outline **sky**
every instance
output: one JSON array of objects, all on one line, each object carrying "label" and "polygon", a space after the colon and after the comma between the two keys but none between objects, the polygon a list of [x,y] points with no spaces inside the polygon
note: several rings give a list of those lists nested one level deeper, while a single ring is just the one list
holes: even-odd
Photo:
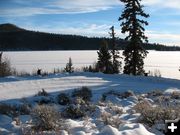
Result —
[{"label": "sky", "polygon": [[[11,23],[23,28],[30,30],[40,31],[45,32],[67,34],[72,34],[88,36],[108,37],[110,35],[108,34],[110,26],[115,26],[116,36],[120,38],[124,38],[125,36],[121,31],[120,23],[118,19],[122,12],[124,7],[123,3],[118,0],[0,0],[0,24],[7,23]],[[180,0],[142,0],[141,2],[144,6],[144,11],[150,15],[149,19],[145,19],[149,22],[149,25],[145,27],[147,35],[150,43],[158,43],[168,45],[175,45],[180,46]]]}]

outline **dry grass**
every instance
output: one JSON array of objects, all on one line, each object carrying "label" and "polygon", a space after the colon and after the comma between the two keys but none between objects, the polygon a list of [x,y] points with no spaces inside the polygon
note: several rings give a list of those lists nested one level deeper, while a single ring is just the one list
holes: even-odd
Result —
[{"label": "dry grass", "polygon": [[106,125],[111,125],[112,127],[119,128],[119,125],[123,123],[119,118],[119,116],[112,116],[112,114],[107,112],[103,112],[100,117],[100,121],[101,121]]},{"label": "dry grass", "polygon": [[171,98],[174,99],[180,99],[180,92],[175,91],[171,94]]},{"label": "dry grass", "polygon": [[143,110],[149,108],[151,108],[152,105],[146,100],[143,100],[141,101],[134,106],[133,108],[137,113],[141,113],[142,111]]},{"label": "dry grass", "polygon": [[163,122],[163,124],[165,120],[172,120],[176,119],[180,117],[179,110],[180,112],[180,108],[178,107],[167,106],[165,107],[161,106],[157,106],[153,107],[150,105],[146,103],[140,103],[138,104],[134,107],[136,111],[137,112],[141,113],[141,115],[139,119],[139,121],[149,126],[151,126],[159,122]]},{"label": "dry grass", "polygon": [[40,105],[36,106],[33,110],[31,114],[33,122],[34,128],[36,130],[42,131],[47,130],[55,130],[60,127],[61,117],[60,113],[53,107],[52,106],[44,105]]}]

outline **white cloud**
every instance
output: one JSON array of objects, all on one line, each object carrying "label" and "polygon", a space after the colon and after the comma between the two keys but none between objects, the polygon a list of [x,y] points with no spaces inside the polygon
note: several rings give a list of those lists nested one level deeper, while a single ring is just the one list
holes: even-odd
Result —
[{"label": "white cloud", "polygon": [[[118,6],[122,4],[120,1],[121,0],[42,0],[11,0],[15,6],[13,9],[11,6],[9,7],[4,8],[6,7],[0,9],[0,16],[11,16],[9,17],[18,16],[28,16],[40,14],[69,14],[82,13],[97,12],[103,10],[107,10],[116,6]],[[142,2],[144,5],[150,7],[152,11],[153,10],[165,8],[180,9],[180,0],[165,0],[167,1],[161,0],[142,0]],[[7,3],[10,5],[11,5],[11,3]],[[1,0],[0,3],[1,5]]]},{"label": "white cloud", "polygon": [[[64,34],[68,34],[83,35],[93,37],[91,36],[103,37],[101,36],[107,37],[108,35],[109,28],[112,26],[104,24],[99,25],[95,24],[84,24],[83,26],[79,27],[72,26],[68,27],[57,26],[52,28],[48,26],[44,26],[38,27],[36,28],[40,31],[56,33]],[[36,29],[34,26],[33,29],[35,28]]]},{"label": "white cloud", "polygon": [[17,5],[13,8],[4,8],[0,9],[0,16],[11,16],[9,17],[18,16],[28,16],[40,14],[71,14],[80,13],[97,12],[103,10],[107,10],[113,7],[113,6],[117,6],[121,4],[120,3],[119,0],[110,0],[112,1],[106,0],[64,0],[50,0],[52,1],[44,0],[43,2],[39,0],[27,0],[29,1],[23,0],[14,0],[14,1]]},{"label": "white cloud", "polygon": [[153,8],[167,8],[180,9],[180,5],[179,7],[180,4],[180,0],[142,0],[143,4],[149,6],[153,6]]},{"label": "white cloud", "polygon": [[152,42],[152,41],[157,43],[161,43],[167,45],[175,45],[180,46],[180,34],[176,34],[168,32],[161,32],[151,31],[147,31],[146,34],[149,38],[150,42]]}]

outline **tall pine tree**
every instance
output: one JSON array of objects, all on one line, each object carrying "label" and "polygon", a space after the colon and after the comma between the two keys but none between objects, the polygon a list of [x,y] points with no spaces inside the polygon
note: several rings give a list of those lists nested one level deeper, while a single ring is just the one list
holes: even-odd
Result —
[{"label": "tall pine tree", "polygon": [[117,49],[116,39],[115,35],[114,26],[113,26],[110,28],[111,32],[109,32],[111,39],[112,37],[111,43],[112,47],[111,51],[112,57],[112,63],[113,73],[119,73],[121,68],[121,61],[118,60],[122,58],[121,56],[120,58],[118,47]]},{"label": "tall pine tree", "polygon": [[124,57],[125,55],[125,60],[124,73],[127,74],[140,75],[144,74],[144,67],[143,69],[144,63],[144,59],[147,55],[148,52],[142,47],[142,45],[143,41],[148,42],[147,38],[144,33],[145,30],[143,26],[146,25],[148,25],[148,22],[143,20],[142,19],[142,18],[146,18],[150,16],[143,11],[143,7],[140,3],[141,0],[119,0],[125,4],[125,8],[121,15],[121,16],[118,21],[122,21],[121,26],[122,27],[121,30],[122,33],[128,33],[128,36],[124,39],[130,42],[128,44],[127,46],[123,52]]},{"label": "tall pine tree", "polygon": [[97,64],[99,71],[104,73],[111,74],[113,72],[111,59],[111,55],[109,51],[107,41],[104,40],[102,43],[100,48],[98,52],[97,51],[98,55],[98,62]]}]

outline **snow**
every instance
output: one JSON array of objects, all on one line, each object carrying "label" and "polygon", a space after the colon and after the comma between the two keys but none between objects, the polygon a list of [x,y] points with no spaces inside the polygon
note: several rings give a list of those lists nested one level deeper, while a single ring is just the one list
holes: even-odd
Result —
[{"label": "snow", "polygon": [[13,99],[17,99],[25,97],[33,96],[34,95],[43,88],[44,89],[49,93],[53,93],[61,91],[65,91],[80,87],[85,86],[92,88],[94,96],[94,100],[97,100],[101,95],[103,93],[106,91],[113,90],[119,91],[121,92],[129,90],[133,90],[134,92],[141,93],[153,90],[158,90],[156,89],[164,90],[171,89],[171,90],[175,89],[179,91],[180,87],[180,80],[160,78],[148,77],[136,77],[124,75],[107,75],[99,73],[75,73],[71,74],[63,74],[51,75],[44,77],[35,76],[31,77],[12,77],[0,78],[0,101]]},{"label": "snow", "polygon": [[12,122],[12,118],[5,115],[0,115],[0,126],[6,126],[8,124]]},{"label": "snow", "polygon": [[138,124],[126,124],[119,128],[120,132],[120,134],[118,135],[156,135],[152,133],[151,133],[148,131],[147,130],[142,124],[136,123]]},{"label": "snow", "polygon": [[[18,71],[22,71],[29,72],[37,71],[38,68],[42,69],[42,70],[51,72],[56,68],[60,68],[58,69],[64,68],[70,56],[72,58],[73,64],[75,68],[79,68],[81,67],[90,65],[94,63],[97,59],[98,55],[96,50],[92,51],[88,51],[82,50],[84,51],[25,51],[15,52],[17,51],[4,52],[4,57],[6,57],[10,59],[13,68],[14,66]],[[180,79],[180,74],[178,70],[179,69],[180,53],[179,51],[152,51],[150,50],[147,56],[144,61],[145,65],[144,66],[146,72],[150,71],[154,72],[156,70],[160,70],[161,74],[163,77]],[[121,49],[120,54],[122,57],[122,51]],[[123,61],[122,59],[122,63],[124,63]]]},{"label": "snow", "polygon": [[[151,77],[137,76],[137,77],[120,74],[118,75],[110,75],[99,73],[85,73],[78,72],[70,74],[58,74],[45,76],[43,77],[39,76],[19,77],[11,76],[3,78],[0,78],[0,102],[11,103],[15,104],[22,103],[22,98],[30,99],[36,101],[43,97],[35,97],[34,95],[43,88],[52,96],[60,92],[65,92],[69,93],[76,88],[86,86],[92,89],[93,96],[91,101],[97,104],[97,103],[101,98],[103,93],[109,92],[111,90],[122,92],[130,90],[137,94],[142,94],[154,90],[161,90],[165,93],[180,92],[180,80],[170,79],[165,78]],[[162,133],[156,130],[150,130],[142,124],[137,122],[137,120],[140,115],[139,113],[132,113],[132,109],[134,105],[138,103],[138,99],[136,95],[125,98],[119,98],[114,95],[109,95],[106,100],[107,104],[103,106],[99,105],[95,111],[93,116],[89,116],[86,120],[84,119],[72,120],[74,119],[66,119],[63,124],[67,126],[68,132],[65,130],[61,130],[61,134],[68,135],[69,133],[73,135],[156,135],[154,134],[161,135]],[[16,124],[15,120],[8,116],[0,114],[0,134],[18,133],[20,126]],[[106,125],[100,120],[101,114],[104,112],[109,113],[112,117],[116,118],[122,122],[119,127],[115,127],[111,125]],[[31,115],[21,115],[17,117],[21,125],[28,125],[31,121]],[[115,107],[122,110],[123,114],[119,115],[114,112],[110,107]],[[147,98],[147,101],[154,103],[152,99]],[[45,98],[51,98],[50,96]]]},{"label": "snow", "polygon": [[119,131],[115,128],[109,125],[107,125],[107,127],[106,125],[98,135],[120,135]]}]

